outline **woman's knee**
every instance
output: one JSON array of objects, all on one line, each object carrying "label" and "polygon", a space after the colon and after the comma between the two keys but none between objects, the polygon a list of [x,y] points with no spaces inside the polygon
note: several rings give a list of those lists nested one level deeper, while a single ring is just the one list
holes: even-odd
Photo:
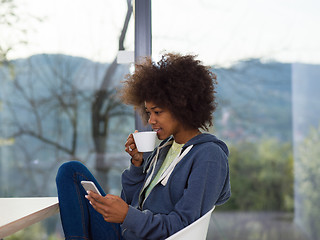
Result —
[{"label": "woman's knee", "polygon": [[73,177],[75,172],[80,172],[85,170],[86,168],[81,162],[77,161],[72,161],[64,163],[59,167],[56,177],[56,182],[59,183],[59,182],[69,178],[71,178]]}]

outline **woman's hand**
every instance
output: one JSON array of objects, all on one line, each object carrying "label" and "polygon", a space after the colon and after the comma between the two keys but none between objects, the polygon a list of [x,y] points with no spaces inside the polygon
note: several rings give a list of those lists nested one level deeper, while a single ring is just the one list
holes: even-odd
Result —
[{"label": "woman's hand", "polygon": [[[133,136],[133,134],[130,134],[127,139],[127,142],[125,144],[125,150],[132,158],[132,164],[136,166],[141,166],[143,162],[143,153],[139,152],[138,152]],[[138,132],[137,130],[134,132]]]},{"label": "woman's hand", "polygon": [[124,220],[127,214],[129,208],[128,204],[119,197],[114,195],[109,194],[104,197],[91,191],[90,190],[86,196],[86,197],[90,202],[94,209],[102,215],[105,221],[115,223],[123,223]]}]

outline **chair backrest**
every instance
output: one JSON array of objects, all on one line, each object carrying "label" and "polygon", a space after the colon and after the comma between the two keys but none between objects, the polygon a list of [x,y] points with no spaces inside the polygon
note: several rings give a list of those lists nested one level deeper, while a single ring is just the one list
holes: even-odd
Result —
[{"label": "chair backrest", "polygon": [[191,224],[176,233],[168,238],[165,239],[167,240],[205,240],[207,235],[209,225],[210,221],[211,215],[215,207],[215,205],[213,208],[200,218]]}]

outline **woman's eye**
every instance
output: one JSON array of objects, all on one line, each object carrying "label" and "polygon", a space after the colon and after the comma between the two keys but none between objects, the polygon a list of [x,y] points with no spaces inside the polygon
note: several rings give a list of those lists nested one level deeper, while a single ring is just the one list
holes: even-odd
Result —
[{"label": "woman's eye", "polygon": [[150,116],[150,112],[146,111],[146,115],[149,116]]}]

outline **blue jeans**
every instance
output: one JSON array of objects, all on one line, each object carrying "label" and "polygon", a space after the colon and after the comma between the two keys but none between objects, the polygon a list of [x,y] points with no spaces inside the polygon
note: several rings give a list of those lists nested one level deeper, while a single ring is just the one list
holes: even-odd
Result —
[{"label": "blue jeans", "polygon": [[63,228],[65,234],[65,238],[69,240],[84,239],[101,240],[106,239],[110,240],[123,239],[121,233],[120,224],[106,222],[103,218],[101,214],[96,211],[85,197],[86,193],[80,182],[83,180],[92,181],[94,182],[102,195],[105,195],[104,191],[90,172],[82,163],[75,161],[62,164],[59,169],[56,178],[60,210],[60,215]]}]

